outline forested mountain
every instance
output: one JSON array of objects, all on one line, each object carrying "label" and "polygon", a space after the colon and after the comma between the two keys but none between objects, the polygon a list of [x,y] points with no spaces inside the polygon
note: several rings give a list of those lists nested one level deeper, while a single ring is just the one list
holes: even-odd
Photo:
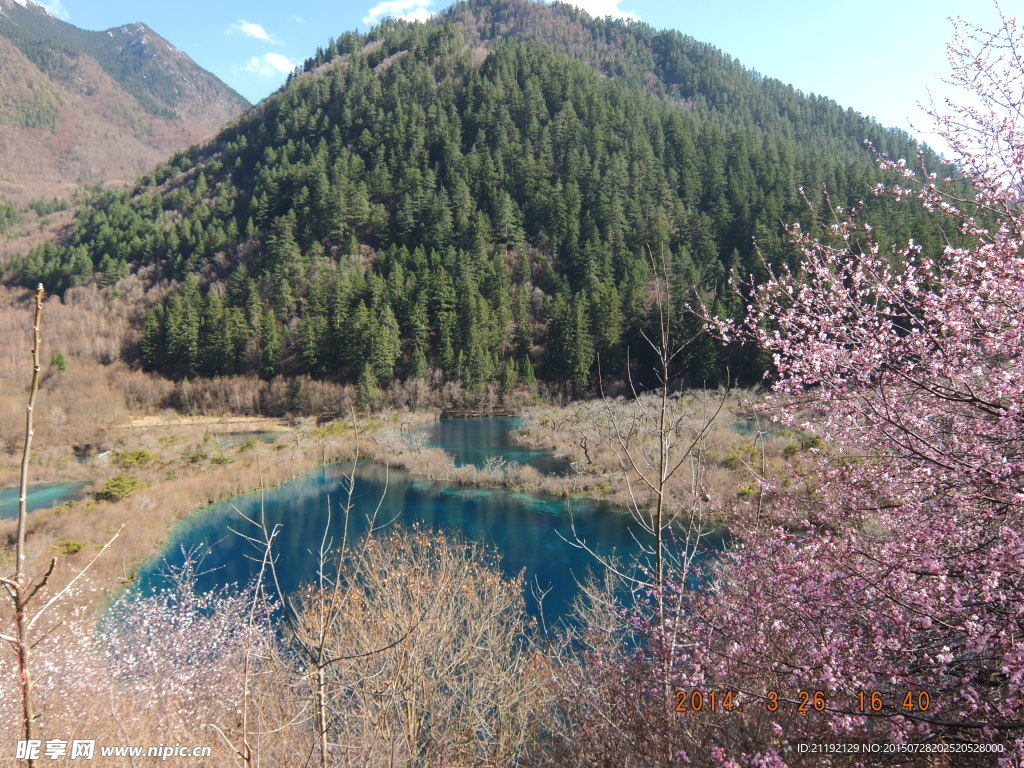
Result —
[{"label": "forested mountain", "polygon": [[246,100],[143,24],[132,24],[104,31],[85,31],[54,17],[41,6],[26,0],[0,0],[0,171],[0,194],[19,199],[66,192],[77,186],[113,180],[131,181],[176,150],[213,135],[226,121],[249,106]]},{"label": "forested mountain", "polygon": [[[425,25],[387,21],[367,34],[347,33],[328,41],[279,92],[229,125],[211,142],[185,151],[141,178],[131,193],[105,192],[83,211],[66,242],[41,247],[9,266],[6,277],[59,290],[91,280],[112,281],[146,264],[180,285],[147,319],[139,355],[144,366],[175,376],[306,374],[372,386],[407,377],[456,380],[471,388],[497,380],[507,389],[539,377],[582,393],[595,385],[598,358],[603,377],[622,377],[628,358],[641,379],[647,369],[642,334],[652,323],[652,263],[671,272],[675,307],[691,299],[694,285],[722,312],[735,312],[740,300],[724,286],[730,270],[762,274],[761,257],[795,266],[800,255],[784,243],[783,223],[814,218],[799,190],[821,211],[826,187],[834,204],[883,206],[869,194],[880,178],[865,140],[894,155],[916,154],[912,140],[837,105],[747,70],[713,47],[641,24],[592,18],[570,6],[513,0],[475,0],[457,5]],[[677,361],[681,380],[693,384],[760,379],[765,361],[700,337]],[[883,242],[912,235],[930,251],[942,247],[942,232],[919,208],[885,203]],[[679,312],[673,330],[677,342],[699,334],[699,325]]]}]

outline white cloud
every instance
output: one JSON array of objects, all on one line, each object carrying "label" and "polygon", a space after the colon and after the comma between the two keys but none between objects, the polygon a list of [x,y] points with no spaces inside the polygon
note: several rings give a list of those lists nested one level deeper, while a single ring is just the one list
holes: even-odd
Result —
[{"label": "white cloud", "polygon": [[640,21],[639,17],[634,12],[623,10],[620,6],[621,0],[568,0],[578,8],[585,11],[592,16],[598,18],[609,16],[626,19],[634,21]]},{"label": "white cloud", "polygon": [[238,21],[229,26],[225,33],[230,35],[233,34],[240,35],[256,39],[264,42],[278,44],[281,42],[266,31],[262,25],[250,22],[240,18]]},{"label": "white cloud", "polygon": [[266,77],[272,77],[290,73],[295,69],[296,64],[282,54],[272,52],[253,57],[241,68],[245,71]]},{"label": "white cloud", "polygon": [[432,4],[433,0],[384,0],[371,8],[362,20],[363,24],[374,24],[383,18],[389,16],[408,21],[427,21],[433,14],[427,7]]}]

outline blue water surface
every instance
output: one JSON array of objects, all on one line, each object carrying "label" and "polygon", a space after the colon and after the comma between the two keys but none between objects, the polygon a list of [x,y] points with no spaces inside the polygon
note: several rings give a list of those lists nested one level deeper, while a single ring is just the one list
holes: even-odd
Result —
[{"label": "blue water surface", "polygon": [[[82,497],[84,488],[89,484],[85,482],[56,482],[32,484],[28,486],[27,503],[29,512],[51,508]],[[0,488],[0,519],[17,517],[19,508],[19,489],[15,487]]]},{"label": "blue water surface", "polygon": [[[337,548],[346,536],[351,544],[370,526],[421,526],[478,540],[498,550],[502,571],[511,576],[524,571],[530,592],[546,591],[542,605],[545,620],[555,621],[566,615],[579,590],[577,582],[597,565],[594,556],[578,545],[581,540],[597,553],[629,558],[646,539],[626,512],[607,503],[573,499],[522,493],[504,489],[451,486],[419,480],[407,472],[365,462],[355,468],[351,510],[347,518],[342,512],[348,498],[350,464],[330,465],[264,493],[249,494],[216,504],[186,520],[177,528],[161,562],[153,562],[139,577],[139,587],[146,592],[166,584],[162,569],[183,564],[186,557],[201,557],[199,589],[250,582],[260,571],[262,554],[240,534],[255,535],[259,531],[244,518],[264,521],[268,530],[279,527],[274,544],[278,580],[283,591],[290,592],[312,579],[325,529]],[[442,424],[436,433],[443,436],[456,435],[455,445],[465,456],[494,451],[514,425],[513,420],[481,420],[482,445],[476,447],[468,437],[475,428],[470,424]],[[539,613],[538,603],[531,593],[527,603],[532,613]],[[543,464],[543,452],[535,451],[534,461]],[[524,457],[518,445],[512,455]]]},{"label": "blue water surface", "polygon": [[483,467],[488,458],[494,456],[503,458],[507,461],[532,466],[543,474],[563,475],[571,471],[570,461],[554,457],[549,451],[528,447],[512,440],[512,432],[521,422],[513,417],[485,417],[480,418],[457,418],[443,419],[418,429],[426,435],[428,445],[442,448],[452,454],[456,466],[471,465]]}]

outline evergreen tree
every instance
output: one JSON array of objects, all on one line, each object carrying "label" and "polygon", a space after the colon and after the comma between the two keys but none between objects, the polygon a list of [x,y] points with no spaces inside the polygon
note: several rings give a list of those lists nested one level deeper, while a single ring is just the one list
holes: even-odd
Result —
[{"label": "evergreen tree", "polygon": [[280,373],[283,356],[283,346],[275,312],[272,308],[262,317],[261,332],[261,342],[260,375],[264,378],[269,380]]},{"label": "evergreen tree", "polygon": [[395,365],[401,351],[401,343],[398,323],[390,306],[385,304],[377,315],[369,330],[369,361],[377,381],[389,381],[394,377]]},{"label": "evergreen tree", "polygon": [[[295,79],[211,142],[182,153],[127,191],[102,190],[83,207],[62,244],[46,243],[11,261],[6,278],[59,291],[90,281],[112,286],[132,271],[168,276],[183,283],[143,322],[142,365],[172,376],[299,373],[356,383],[369,361],[378,385],[436,370],[473,388],[490,382],[533,381],[533,354],[543,377],[584,392],[594,387],[597,357],[606,376],[624,376],[626,353],[644,355],[643,330],[650,327],[652,252],[686,273],[686,283],[733,317],[735,308],[721,304],[729,270],[766,277],[753,237],[771,264],[798,269],[802,253],[786,243],[779,222],[814,224],[796,190],[802,186],[821,205],[823,183],[836,204],[866,203],[881,247],[913,237],[929,255],[943,252],[943,230],[926,211],[865,195],[879,178],[864,138],[881,151],[904,154],[917,151],[908,136],[743,69],[733,60],[676,33],[658,33],[644,25],[589,19],[564,5],[498,4],[469,0],[423,26],[387,22],[366,35],[350,33],[309,58],[310,68],[342,55],[346,62]],[[682,315],[683,290],[673,292],[674,342],[699,335],[674,371],[693,383],[723,381],[727,370],[747,384],[760,380],[768,360],[759,352],[723,346]],[[464,53],[478,44],[488,49],[482,63]]]},{"label": "evergreen tree", "polygon": [[368,361],[363,367],[358,380],[357,389],[357,397],[356,402],[357,406],[364,408],[373,408],[377,404],[379,397],[378,382],[371,364]]}]

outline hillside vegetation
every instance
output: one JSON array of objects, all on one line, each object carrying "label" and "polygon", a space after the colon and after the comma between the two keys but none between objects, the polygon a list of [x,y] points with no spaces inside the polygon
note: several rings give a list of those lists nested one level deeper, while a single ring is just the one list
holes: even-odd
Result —
[{"label": "hillside vegetation", "polygon": [[[234,431],[238,419],[129,418],[108,438],[112,453],[89,460],[99,480],[91,500],[0,524],[0,642],[0,723],[28,749],[58,751],[79,735],[106,744],[159,744],[166,765],[196,765],[179,747],[202,746],[217,765],[697,768],[1014,767],[1024,765],[1024,135],[1024,30],[1009,16],[992,32],[959,21],[949,63],[962,100],[933,115],[938,133],[958,154],[959,176],[926,154],[921,174],[884,155],[875,172],[852,134],[865,127],[879,146],[898,153],[901,137],[774,84],[776,112],[758,113],[760,79],[704,46],[629,24],[591,21],[570,9],[515,3],[463,5],[428,26],[391,23],[328,43],[281,92],[217,136],[145,176],[131,193],[103,193],[82,211],[63,243],[45,245],[9,267],[10,282],[44,279],[64,296],[35,299],[31,373],[22,352],[0,349],[9,392],[30,390],[23,459],[0,472],[58,471],[45,438],[111,422],[119,386],[138,410],[219,401],[255,411],[299,401],[340,404],[352,420],[289,419],[298,428],[272,445],[221,443],[206,427]],[[264,487],[317,464],[357,456],[401,465],[426,480],[487,486],[564,492],[571,537],[538,541],[481,502],[463,523],[468,531],[495,517],[516,544],[553,563],[560,545],[590,551],[596,566],[566,624],[527,614],[525,589],[543,605],[544,584],[501,575],[494,554],[471,541],[383,524],[398,512],[382,499],[362,540],[354,536],[354,474],[324,506],[340,537],[291,506],[283,522],[309,532],[293,547],[263,513],[237,527],[260,577],[246,589],[199,592],[197,577],[214,565],[195,549],[157,592],[108,597],[184,513],[247,488]],[[649,369],[634,342],[652,349],[658,390],[535,409],[521,432],[573,461],[573,474],[547,479],[491,456],[481,468],[461,467],[403,427],[424,421],[423,399],[515,389],[512,401],[530,398],[517,379],[574,394],[593,388],[599,354],[602,376]],[[775,391],[753,403],[744,437],[722,423],[730,395],[675,386],[732,370],[752,377],[772,354]],[[625,501],[636,545],[600,557],[601,529],[577,528],[572,496],[583,491]],[[784,103],[850,128],[786,138]],[[678,312],[693,284],[705,300],[700,317],[729,347],[702,335],[677,358],[674,349],[701,329]],[[287,597],[276,571],[294,557],[316,564],[312,582]],[[388,406],[403,392],[418,413],[354,415],[389,380]],[[736,297],[720,289],[730,267],[754,273]],[[36,391],[53,404],[33,444]],[[24,328],[0,314],[0,339],[26,339]],[[40,320],[68,348],[40,346]],[[669,77],[661,39],[687,76]],[[25,300],[22,287],[5,286],[0,301]],[[880,195],[850,208],[877,177]],[[28,211],[4,206],[8,228]],[[772,216],[798,221],[776,235]],[[725,97],[751,111],[719,109]]]},{"label": "hillside vegetation", "polygon": [[[593,20],[568,6],[514,2],[460,4],[428,25],[388,21],[366,35],[347,33],[321,49],[281,91],[229,126],[210,143],[193,148],[144,176],[130,193],[106,192],[89,204],[64,242],[43,245],[8,267],[6,278],[59,291],[93,281],[109,284],[148,264],[177,287],[147,318],[140,346],[125,349],[129,359],[172,377],[307,375],[360,385],[365,398],[395,380],[456,381],[470,390],[495,382],[505,391],[540,378],[576,395],[595,388],[598,368],[610,381],[625,375],[628,358],[641,379],[648,368],[642,334],[651,327],[652,269],[671,272],[677,309],[699,295],[721,314],[734,315],[741,302],[725,285],[730,270],[763,276],[762,259],[796,266],[800,252],[785,244],[781,224],[826,215],[829,201],[848,206],[866,197],[868,210],[885,208],[877,234],[883,244],[912,236],[931,252],[945,244],[934,218],[919,209],[868,197],[879,176],[865,138],[885,152],[916,152],[909,138],[834,104],[751,72],[710,46],[639,24]],[[725,348],[702,334],[698,322],[681,320],[673,328],[676,341],[699,337],[677,361],[678,372],[691,385],[760,381],[767,361],[754,353]]]}]

